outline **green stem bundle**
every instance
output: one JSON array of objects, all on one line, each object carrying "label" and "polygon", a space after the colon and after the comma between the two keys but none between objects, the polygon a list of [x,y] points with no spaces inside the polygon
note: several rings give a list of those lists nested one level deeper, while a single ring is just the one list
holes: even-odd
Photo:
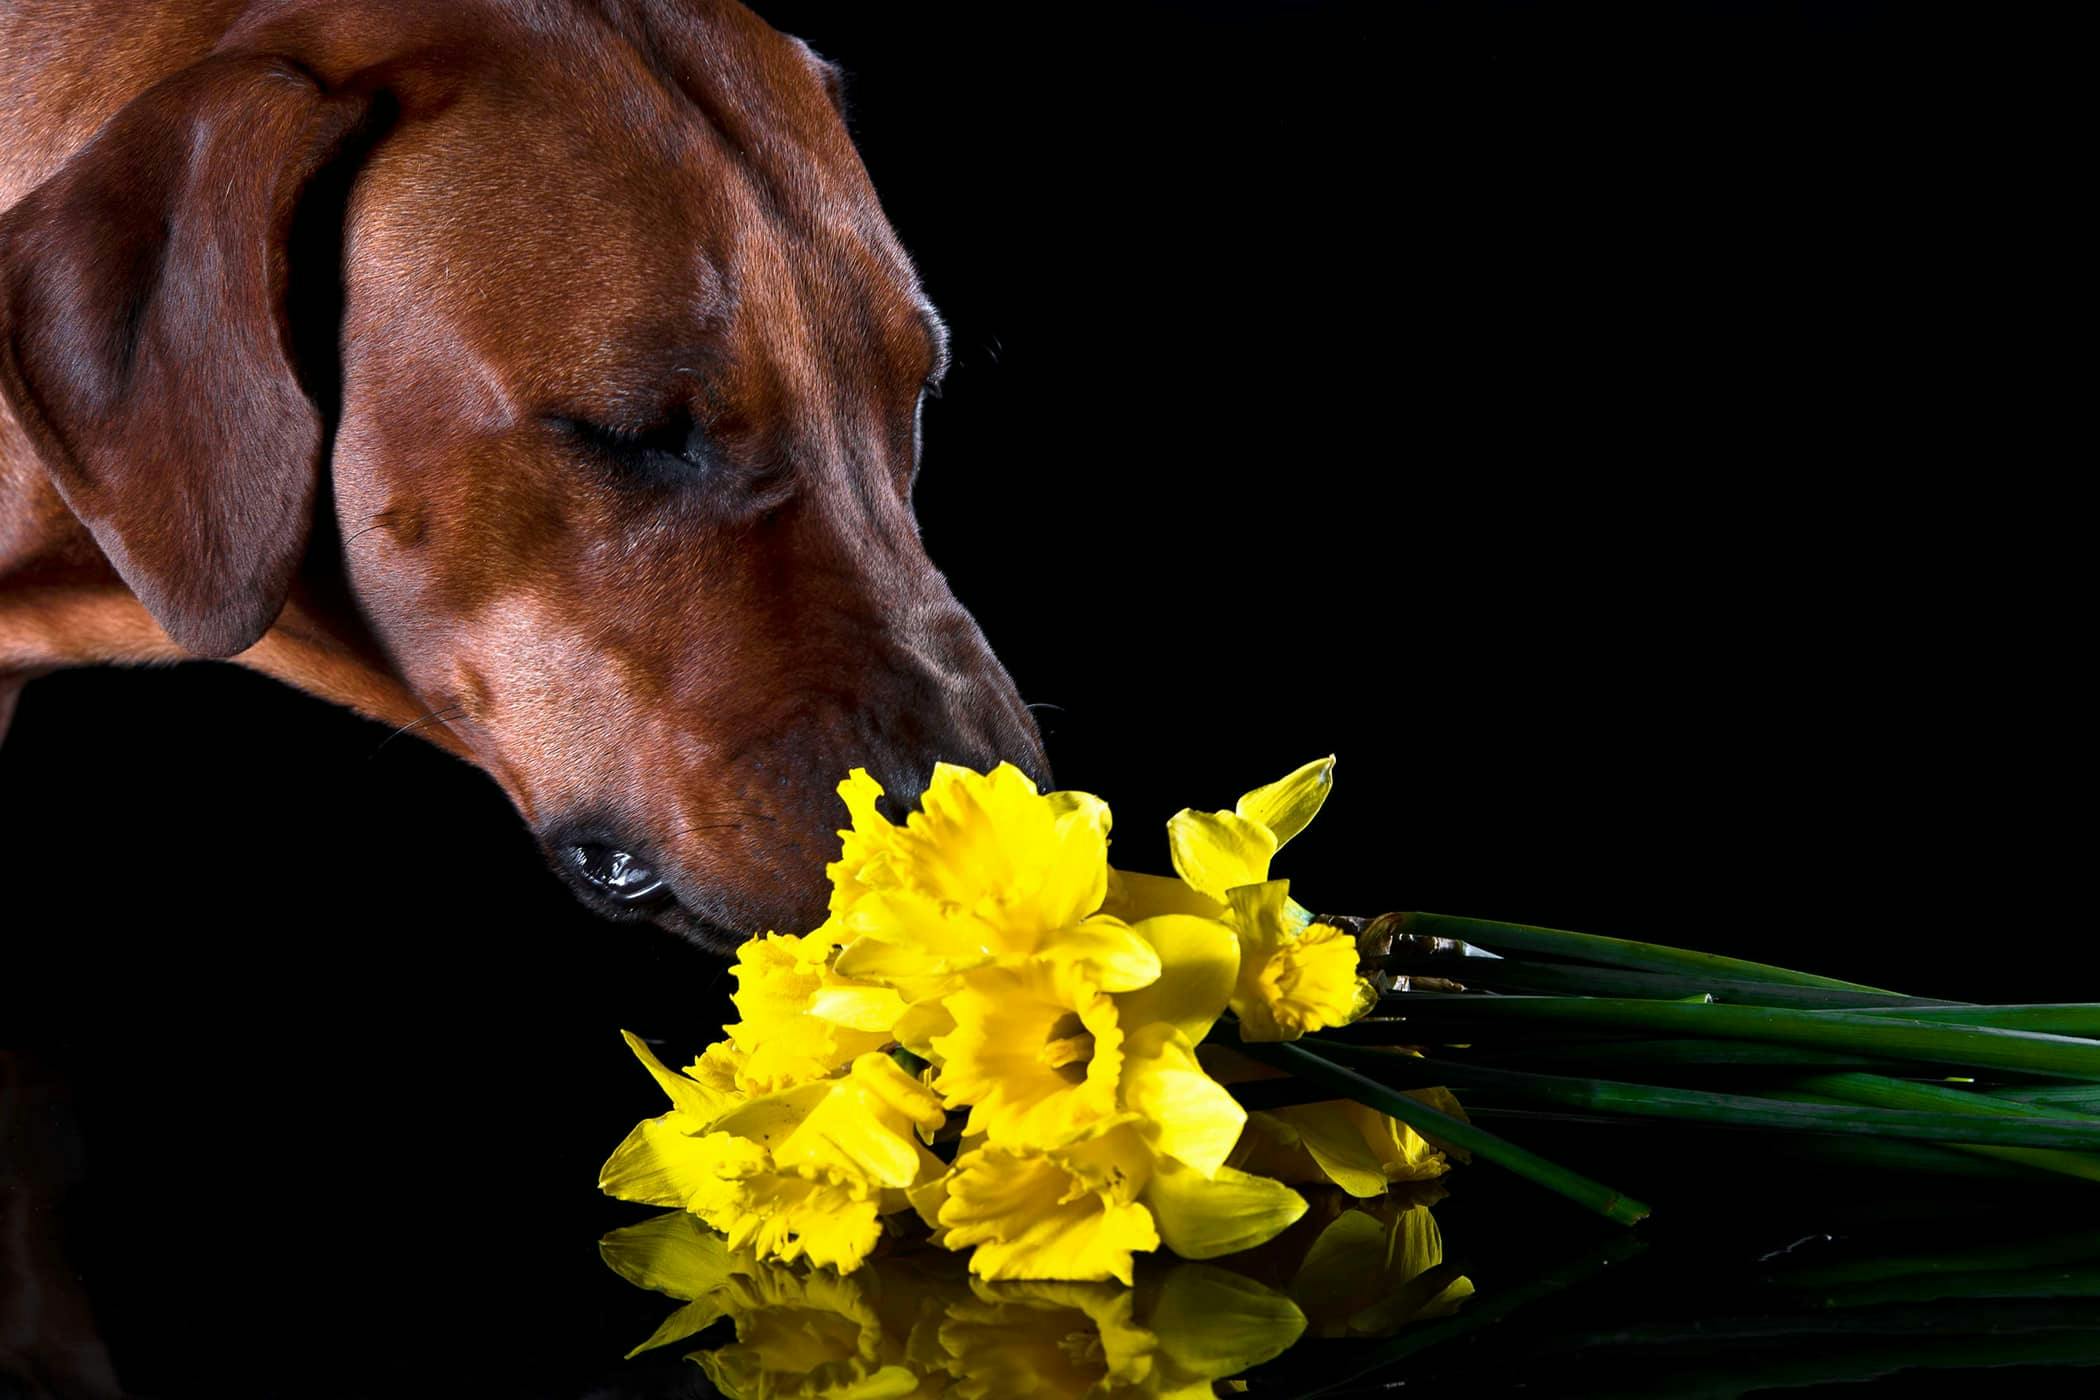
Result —
[{"label": "green stem bundle", "polygon": [[1438,1085],[1455,1087],[1464,1101],[1517,1126],[1551,1117],[1641,1123],[1683,1134],[1723,1128],[1770,1134],[1763,1151],[1816,1142],[1879,1165],[1916,1160],[1918,1172],[1942,1171],[1965,1156],[1982,1170],[2041,1171],[2100,1183],[2100,1003],[1974,1004],[1927,998],[1690,949],[1448,915],[1409,913],[1356,921],[1366,968],[1436,988],[1388,992],[1374,1016],[1290,1043],[1236,1047],[1320,1090],[1359,1101],[1628,1224],[1648,1213],[1645,1206],[1491,1132],[1434,1112],[1401,1091]]}]

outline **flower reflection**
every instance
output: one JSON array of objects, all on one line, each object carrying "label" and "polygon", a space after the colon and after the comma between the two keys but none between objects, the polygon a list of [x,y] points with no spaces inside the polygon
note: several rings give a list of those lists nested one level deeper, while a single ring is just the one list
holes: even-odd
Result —
[{"label": "flower reflection", "polygon": [[1366,1203],[1336,1191],[1315,1193],[1308,1217],[1269,1244],[1217,1263],[1142,1260],[1133,1284],[988,1280],[970,1275],[959,1256],[905,1248],[879,1255],[851,1274],[766,1261],[736,1249],[686,1211],[674,1211],[606,1236],[601,1245],[606,1262],[624,1278],[684,1303],[635,1352],[687,1340],[727,1319],[735,1338],[688,1355],[731,1400],[784,1400],[788,1397],[888,1400],[893,1397],[1058,1400],[1194,1400],[1284,1352],[1303,1336],[1376,1336],[1459,1307],[1472,1285],[1443,1264],[1441,1238],[1427,1205],[1440,1187]]}]

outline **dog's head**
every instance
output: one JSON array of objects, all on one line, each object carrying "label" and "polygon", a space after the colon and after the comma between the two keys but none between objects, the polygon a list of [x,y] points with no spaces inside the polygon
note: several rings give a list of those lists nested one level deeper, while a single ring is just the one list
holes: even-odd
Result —
[{"label": "dog's head", "polygon": [[704,941],[821,918],[824,865],[844,816],[834,784],[856,764],[908,797],[939,758],[982,765],[1007,757],[1045,778],[1038,736],[1008,677],[921,547],[911,505],[922,399],[945,365],[944,334],[849,142],[828,64],[735,5],[579,3],[569,7],[282,5],[131,103],[0,223],[0,387],[109,561],[174,640],[202,656],[240,653],[269,631],[297,576],[336,577],[364,639],[514,800],[578,893],[609,915],[655,918]]}]

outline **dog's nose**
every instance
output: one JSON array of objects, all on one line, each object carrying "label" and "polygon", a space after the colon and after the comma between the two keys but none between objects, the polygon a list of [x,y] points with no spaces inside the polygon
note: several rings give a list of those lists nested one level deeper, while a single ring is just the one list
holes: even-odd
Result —
[{"label": "dog's nose", "polygon": [[663,901],[669,894],[669,884],[652,866],[629,852],[604,844],[586,842],[564,846],[561,853],[580,880],[608,899],[627,907],[642,907]]}]

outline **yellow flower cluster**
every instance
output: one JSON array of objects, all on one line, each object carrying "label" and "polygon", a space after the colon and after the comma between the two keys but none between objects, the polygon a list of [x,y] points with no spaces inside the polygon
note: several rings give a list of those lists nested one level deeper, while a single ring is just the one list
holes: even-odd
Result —
[{"label": "yellow flower cluster", "polygon": [[1249,1117],[1195,1052],[1229,1006],[1245,1039],[1284,1039],[1356,1018],[1375,1000],[1345,931],[1313,921],[1267,873],[1276,850],[1311,821],[1331,787],[1331,758],[1246,795],[1231,812],[1179,813],[1168,826],[1177,881],[1110,870],[1108,806],[1085,792],[1042,792],[1011,764],[986,774],[939,764],[917,810],[898,826],[876,810],[883,790],[859,769],[840,788],[850,814],[825,924],[807,935],[754,937],[736,956],[738,1021],[685,1071],[671,1071],[632,1035],[627,1041],[672,1099],[671,1112],[638,1125],[603,1168],[602,1189],[625,1199],[684,1208],[763,1260],[809,1260],[848,1273],[869,1257],[889,1217],[916,1210],[941,1246],[963,1252],[982,1279],[1131,1280],[1132,1254],[1165,1246],[1187,1259],[1207,1259],[1263,1243],[1301,1216],[1306,1204],[1285,1180],[1333,1179],[1358,1196],[1443,1170],[1442,1155],[1395,1120],[1335,1104]]}]

